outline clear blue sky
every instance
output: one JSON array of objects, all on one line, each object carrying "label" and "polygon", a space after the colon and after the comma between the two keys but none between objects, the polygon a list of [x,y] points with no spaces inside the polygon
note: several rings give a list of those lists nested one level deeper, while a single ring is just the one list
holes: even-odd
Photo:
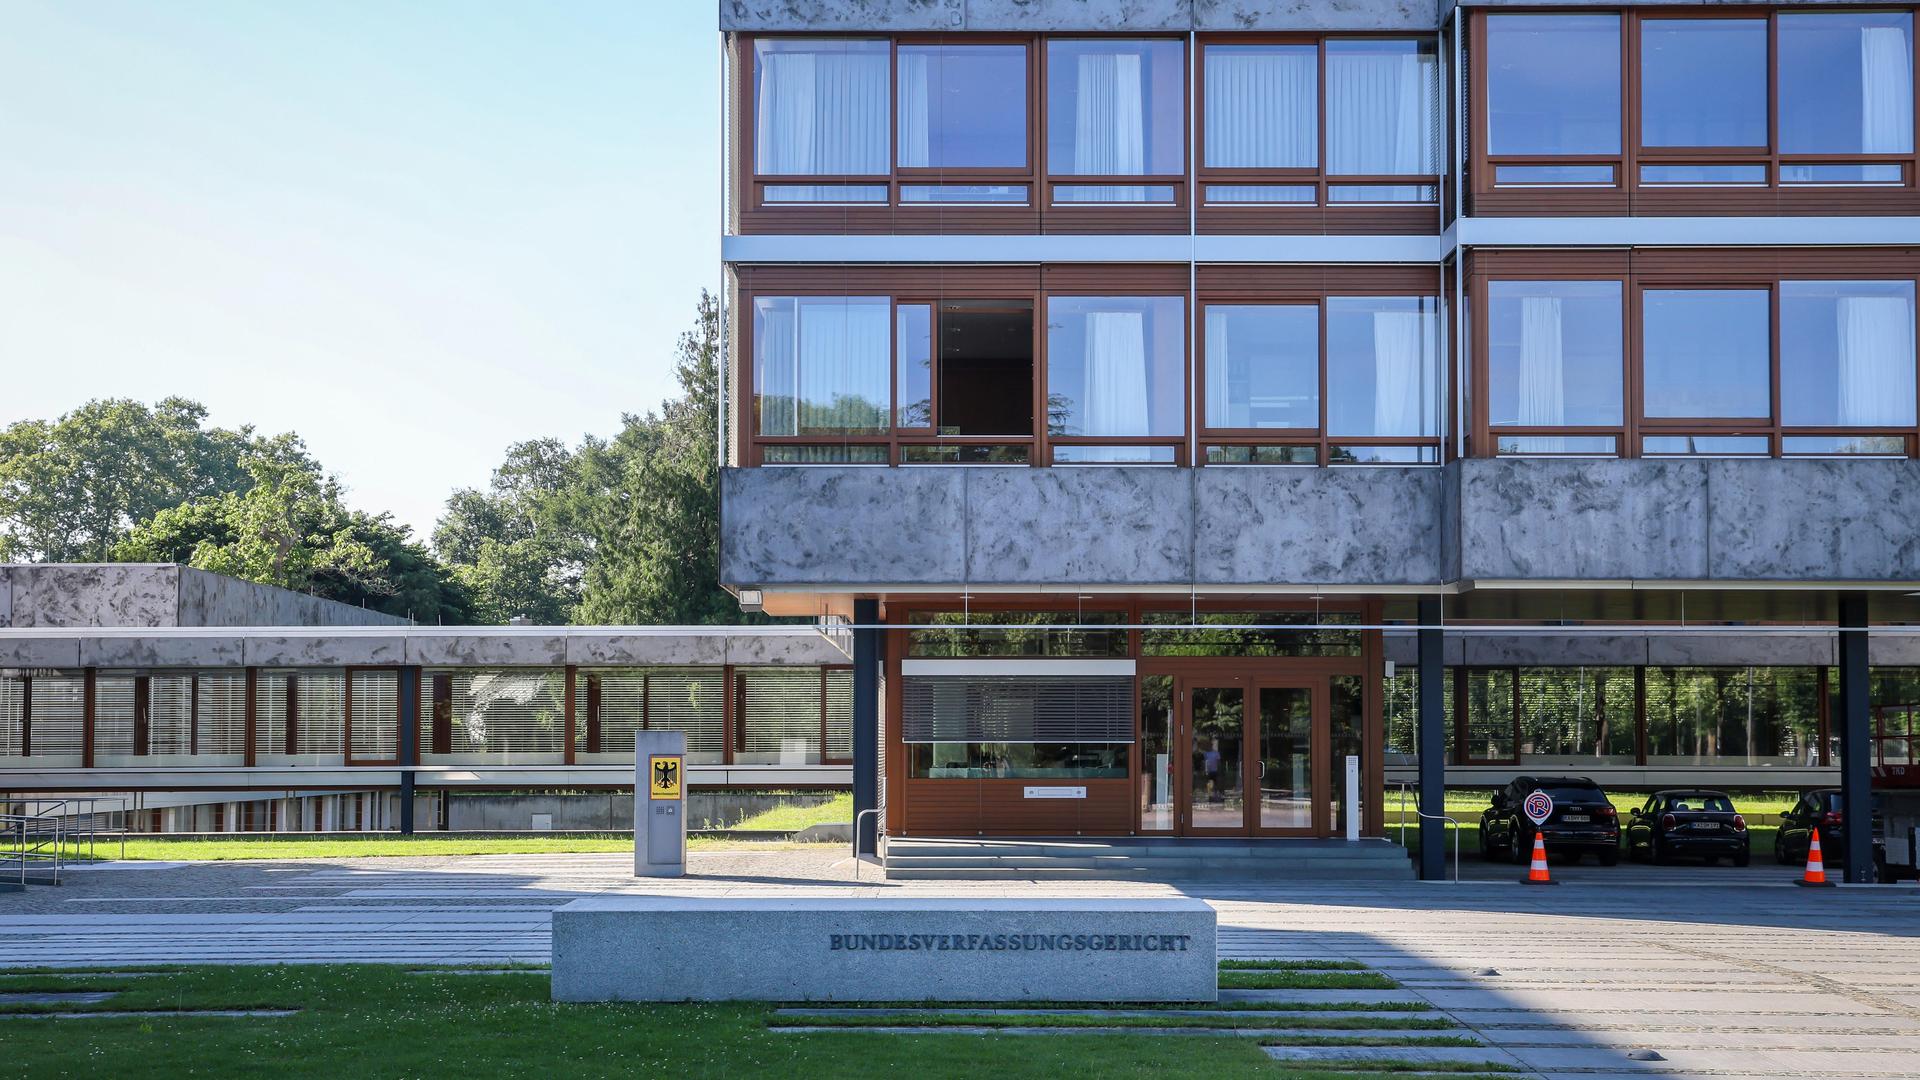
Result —
[{"label": "clear blue sky", "polygon": [[483,484],[511,441],[614,432],[622,412],[645,412],[673,391],[670,352],[703,287],[718,282],[718,37],[712,0],[9,0],[0,48],[0,422],[57,415],[92,397],[194,397],[211,408],[213,423],[297,431],[350,489],[350,501],[428,532],[450,489]]}]

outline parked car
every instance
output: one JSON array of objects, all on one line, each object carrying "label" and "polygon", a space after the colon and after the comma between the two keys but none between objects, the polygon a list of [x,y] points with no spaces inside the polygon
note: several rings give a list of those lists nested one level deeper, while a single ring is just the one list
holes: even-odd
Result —
[{"label": "parked car", "polygon": [[[1812,833],[1817,829],[1820,835],[1824,866],[1845,868],[1848,824],[1844,818],[1841,788],[1834,787],[1810,790],[1781,819],[1775,840],[1775,857],[1777,862],[1788,865],[1803,865],[1807,859]],[[1887,858],[1884,839],[1880,834],[1883,816],[1882,797],[1877,792],[1872,796],[1873,818],[1870,825],[1874,833],[1873,856],[1877,867],[1885,868]],[[1886,877],[1884,870],[1878,876],[1882,881]]]},{"label": "parked car", "polygon": [[1744,817],[1737,813],[1729,797],[1723,792],[1704,789],[1678,789],[1655,792],[1644,805],[1632,811],[1623,833],[1629,859],[1645,859],[1659,865],[1677,856],[1700,857],[1710,864],[1724,857],[1737,866],[1748,866],[1750,861],[1750,837]]},{"label": "parked car", "polygon": [[1522,865],[1529,861],[1536,827],[1524,812],[1525,799],[1536,791],[1545,791],[1553,801],[1553,812],[1538,830],[1542,834],[1549,856],[1560,855],[1576,862],[1582,854],[1594,854],[1602,865],[1613,865],[1618,862],[1620,834],[1617,813],[1597,783],[1585,778],[1521,776],[1493,794],[1491,805],[1482,815],[1480,836],[1483,856],[1490,860],[1505,858]]}]

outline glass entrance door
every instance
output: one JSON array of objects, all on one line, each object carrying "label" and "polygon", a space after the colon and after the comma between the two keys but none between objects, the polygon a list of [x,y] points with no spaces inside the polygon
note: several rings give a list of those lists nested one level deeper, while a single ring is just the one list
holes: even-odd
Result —
[{"label": "glass entrance door", "polygon": [[1258,705],[1258,753],[1253,764],[1256,793],[1255,829],[1262,832],[1320,836],[1325,830],[1325,816],[1317,811],[1324,805],[1323,779],[1314,767],[1316,738],[1324,738],[1323,725],[1316,724],[1315,692],[1307,686],[1260,685],[1253,691]]},{"label": "glass entrance door", "polygon": [[1189,768],[1186,780],[1186,830],[1195,833],[1244,832],[1248,831],[1246,689],[1239,685],[1213,686],[1198,684],[1188,686],[1184,697]]}]

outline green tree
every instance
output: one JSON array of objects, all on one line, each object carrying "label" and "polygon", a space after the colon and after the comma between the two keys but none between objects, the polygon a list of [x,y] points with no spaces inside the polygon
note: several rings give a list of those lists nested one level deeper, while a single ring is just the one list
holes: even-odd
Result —
[{"label": "green tree", "polygon": [[454,576],[471,594],[477,620],[501,624],[522,615],[538,623],[565,623],[578,603],[587,544],[569,522],[570,490],[576,478],[575,457],[558,439],[540,439],[510,446],[505,464],[495,470],[488,490],[460,489],[452,495],[432,537],[435,551],[452,566]]},{"label": "green tree", "polygon": [[126,399],[93,400],[53,421],[18,421],[0,432],[0,559],[16,561],[64,561],[103,560],[134,525],[183,502],[245,488],[252,482],[243,464],[250,456],[303,453],[295,443],[258,438],[249,427],[233,430],[204,427],[207,411],[199,402],[170,397],[151,407]]}]

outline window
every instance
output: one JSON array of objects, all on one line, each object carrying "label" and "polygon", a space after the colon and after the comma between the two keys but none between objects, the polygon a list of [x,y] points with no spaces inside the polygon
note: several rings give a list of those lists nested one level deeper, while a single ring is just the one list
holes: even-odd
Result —
[{"label": "window", "polygon": [[1439,424],[1439,382],[1436,300],[1430,297],[1332,297],[1327,300],[1327,365],[1328,433],[1332,436],[1358,436],[1370,438],[1437,437]]},{"label": "window", "polygon": [[1318,96],[1319,64],[1318,49],[1315,45],[1208,45],[1203,51],[1205,118],[1205,165],[1211,169],[1312,169],[1318,165]]},{"label": "window", "polygon": [[1047,356],[1048,430],[1051,436],[1095,440],[1105,438],[1176,438],[1184,434],[1185,362],[1184,299],[1177,297],[1069,297],[1048,298]]},{"label": "window", "polygon": [[1262,656],[1312,657],[1317,656],[1361,656],[1363,643],[1361,631],[1340,628],[1360,623],[1359,617],[1348,613],[1322,613],[1287,611],[1180,612],[1144,611],[1140,619],[1145,625],[1167,627],[1141,631],[1141,655],[1151,657]]},{"label": "window", "polygon": [[1051,777],[1124,778],[1134,733],[1133,678],[1126,676],[1024,676],[906,675],[901,680],[901,732],[910,754],[910,774],[916,778]]},{"label": "window", "polygon": [[1632,765],[1636,760],[1635,680],[1632,668],[1526,668],[1519,671],[1519,756],[1523,762],[1578,764],[1597,762]]},{"label": "window", "polygon": [[1647,764],[1818,765],[1818,671],[1811,668],[1646,668]]},{"label": "window", "polygon": [[1768,32],[1766,19],[1694,19],[1662,18],[1641,21],[1641,143],[1647,147],[1764,147],[1768,145]]},{"label": "window", "polygon": [[[1492,281],[1487,285],[1488,380],[1488,416],[1491,427],[1542,428],[1620,425],[1623,421],[1623,387],[1624,369],[1622,287],[1618,281]],[[1571,452],[1565,440],[1532,440],[1527,452]]]},{"label": "window", "polygon": [[1789,426],[1830,427],[1912,427],[1915,422],[1916,396],[1915,377],[1914,284],[1910,281],[1785,281],[1780,284],[1781,386],[1782,423]]},{"label": "window", "polygon": [[1327,123],[1327,172],[1336,175],[1377,175],[1436,174],[1439,170],[1439,131],[1437,44],[1429,40],[1358,39],[1326,41]]},{"label": "window", "polygon": [[872,176],[889,174],[889,43],[883,39],[763,38],[755,40],[755,131],[756,169],[761,175]]},{"label": "window", "polygon": [[[1182,43],[1175,40],[1135,40],[1100,38],[1051,39],[1047,44],[1048,172],[1057,177],[1179,176],[1184,170],[1185,78]],[[1151,191],[1149,187],[1119,185],[1103,201],[1146,201]]]},{"label": "window", "polygon": [[1320,427],[1319,305],[1207,305],[1205,323],[1205,386],[1204,427],[1219,430],[1291,429],[1316,430]]},{"label": "window", "polygon": [[1489,154],[1496,156],[1618,155],[1621,148],[1621,64],[1620,17],[1613,14],[1487,15],[1486,38]]},{"label": "window", "polygon": [[899,166],[904,169],[1024,169],[1027,163],[1026,119],[1027,111],[1026,47],[1022,45],[901,45],[898,51]]},{"label": "window", "polygon": [[887,297],[762,297],[755,300],[753,312],[754,410],[761,436],[793,436],[885,432],[890,411],[890,303]]},{"label": "window", "polygon": [[[1016,657],[1124,657],[1129,655],[1128,631],[1119,628],[1127,621],[1123,613],[1108,611],[967,611],[911,611],[906,622],[915,628],[909,632],[907,656],[917,658]],[[1075,628],[1112,623],[1113,630]]]},{"label": "window", "polygon": [[1771,417],[1769,293],[1766,289],[1647,289],[1643,294],[1644,358],[1644,414],[1649,419],[1681,418],[1704,419]]},{"label": "window", "polygon": [[1780,151],[1787,154],[1907,154],[1913,150],[1912,16],[1909,12],[1782,13],[1777,16],[1779,37]]}]

